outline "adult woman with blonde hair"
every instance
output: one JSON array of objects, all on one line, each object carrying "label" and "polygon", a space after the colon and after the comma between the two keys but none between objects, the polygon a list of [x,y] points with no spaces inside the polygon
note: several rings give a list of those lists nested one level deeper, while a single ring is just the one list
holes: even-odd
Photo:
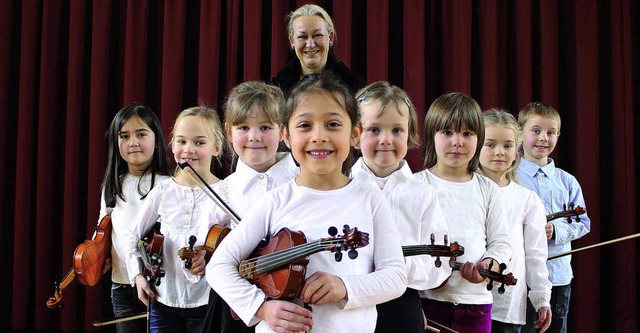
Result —
[{"label": "adult woman with blonde hair", "polygon": [[279,86],[287,97],[291,90],[305,75],[327,71],[332,71],[348,86],[353,94],[366,85],[365,81],[357,74],[353,73],[332,51],[336,36],[334,25],[330,16],[322,7],[312,4],[307,4],[300,7],[288,15],[288,34],[291,50],[295,52],[296,56],[270,80],[271,84]]}]

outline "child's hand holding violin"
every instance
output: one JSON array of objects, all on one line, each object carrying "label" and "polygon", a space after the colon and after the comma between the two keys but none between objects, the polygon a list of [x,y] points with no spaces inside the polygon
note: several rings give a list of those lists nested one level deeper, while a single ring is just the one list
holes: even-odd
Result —
[{"label": "child's hand holding violin", "polygon": [[273,300],[266,300],[257,311],[256,316],[267,322],[269,326],[273,331],[278,332],[293,333],[302,331],[306,332],[313,326],[312,315],[311,311],[299,305],[287,301]]},{"label": "child's hand holding violin", "polygon": [[460,273],[463,278],[472,283],[481,283],[485,281],[485,277],[480,274],[480,270],[488,270],[490,262],[494,261],[494,265],[490,266],[492,271],[499,272],[499,266],[492,258],[486,258],[480,262],[476,265],[468,261],[460,266]]},{"label": "child's hand holding violin", "polygon": [[190,271],[191,273],[195,275],[204,276],[205,274],[206,262],[205,260],[206,250],[202,249],[202,250],[198,251],[196,255],[192,260],[192,265]]},{"label": "child's hand holding violin", "polygon": [[547,222],[545,227],[546,237],[547,235],[547,240],[551,240],[553,238],[554,232],[554,227],[553,223],[549,222]]},{"label": "child's hand holding violin", "polygon": [[318,305],[341,301],[346,298],[347,295],[346,288],[342,280],[338,276],[322,272],[317,272],[305,279],[305,283],[301,293],[301,296],[305,303],[309,304]]},{"label": "child's hand holding violin", "polygon": [[135,282],[139,299],[143,304],[147,305],[148,300],[151,300],[152,303],[155,298],[155,294],[150,285],[147,279],[141,274],[136,276]]}]

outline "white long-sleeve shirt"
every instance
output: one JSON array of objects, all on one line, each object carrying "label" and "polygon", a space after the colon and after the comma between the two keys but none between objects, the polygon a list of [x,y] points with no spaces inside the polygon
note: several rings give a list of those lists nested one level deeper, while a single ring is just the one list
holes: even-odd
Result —
[{"label": "white long-sleeve shirt", "polygon": [[[270,190],[286,183],[295,177],[299,173],[299,169],[296,165],[290,153],[277,153],[277,162],[271,167],[263,173],[257,171],[239,159],[235,171],[224,179],[216,183],[214,190],[229,207],[235,213],[241,218],[259,199],[263,194]],[[230,224],[231,228],[235,228],[237,224],[224,214],[218,216],[222,224]]]},{"label": "white long-sleeve shirt", "polygon": [[195,283],[190,282],[187,277],[188,270],[184,269],[184,264],[178,255],[179,249],[188,245],[188,240],[191,235],[197,236],[200,245],[206,239],[208,228],[201,228],[204,220],[203,208],[211,201],[200,188],[193,188],[176,183],[174,179],[169,179],[160,183],[150,191],[131,226],[127,239],[127,247],[129,254],[127,262],[129,280],[133,285],[136,276],[142,273],[139,253],[137,247],[138,240],[145,236],[157,221],[161,223],[161,232],[164,237],[162,259],[162,266],[166,272],[165,277],[161,279],[161,285],[156,287],[157,301],[168,306],[180,308],[193,308],[206,305],[208,301],[209,285],[202,279]]},{"label": "white long-sleeve shirt", "polygon": [[[115,207],[107,207],[105,200],[104,189],[101,196],[99,222],[107,215],[111,215],[111,224],[112,228],[111,237],[112,244],[111,251],[111,263],[112,267],[111,278],[113,282],[123,284],[129,284],[126,261],[128,256],[128,244],[126,238],[129,231],[129,227],[136,215],[143,202],[142,195],[138,190],[138,184],[142,193],[147,193],[151,185],[151,174],[147,174],[143,176],[135,176],[127,173],[121,177],[121,186],[124,200],[117,195]],[[156,175],[155,180],[156,185],[170,177],[161,175]]]},{"label": "white long-sleeve shirt", "polygon": [[[337,190],[321,191],[297,185],[294,180],[267,193],[244,217],[242,223],[229,234],[216,251],[207,267],[206,279],[247,325],[254,325],[261,320],[254,315],[265,300],[265,292],[240,277],[238,270],[239,263],[250,255],[265,236],[275,234],[284,227],[297,231],[303,231],[309,243],[328,236],[328,227],[335,226],[340,231],[345,224],[369,234],[369,245],[357,249],[358,257],[352,261],[345,253],[341,262],[336,262],[333,253],[325,251],[311,255],[306,271],[307,277],[318,271],[322,271],[339,276],[347,289],[347,299],[340,302],[316,306],[312,306],[315,333],[332,332],[374,332],[377,315],[375,305],[395,298],[401,295],[407,287],[406,273],[398,235],[395,228],[389,228],[388,221],[392,221],[391,211],[382,193],[366,179],[356,177],[345,186]],[[256,332],[272,332],[266,322],[260,322],[256,328]]]},{"label": "white long-sleeve shirt", "polygon": [[[511,256],[504,204],[498,186],[489,178],[473,173],[471,179],[465,182],[452,182],[438,177],[428,170],[424,170],[415,174],[418,178],[422,179],[435,188],[436,194],[439,198],[440,205],[448,221],[450,233],[450,241],[456,241],[465,249],[465,255],[458,257],[457,261],[463,263],[467,261],[477,263],[486,258],[493,258],[499,262],[508,264]],[[445,285],[440,288],[422,292],[421,296],[445,302],[468,304],[492,304],[492,293],[486,289],[487,283],[472,284],[466,280],[456,270],[451,276]],[[508,265],[505,274],[510,271]]]},{"label": "white long-sleeve shirt", "polygon": [[[414,176],[408,164],[403,160],[399,169],[388,176],[383,178],[377,177],[366,165],[363,158],[359,158],[352,168],[352,174],[364,173],[373,181],[377,183],[389,202],[399,234],[402,246],[411,245],[430,245],[431,233],[435,238],[435,244],[442,245],[445,237],[449,232],[448,224],[439,204],[434,189]],[[450,276],[452,271],[448,264],[449,258],[441,257],[442,266],[438,268],[435,264],[436,258],[428,255],[406,256],[405,261],[407,271],[408,287],[417,290],[425,290],[434,288],[440,285]]]},{"label": "white long-sleeve shirt", "polygon": [[515,286],[507,287],[504,294],[499,294],[497,288],[492,289],[494,300],[492,311],[492,319],[507,323],[524,325],[526,321],[527,291],[527,284],[530,288],[529,298],[536,310],[543,306],[550,306],[551,289],[552,285],[548,278],[548,272],[546,264],[547,258],[547,243],[545,230],[546,220],[546,215],[543,203],[536,193],[512,181],[509,185],[500,188],[504,198],[509,198],[509,203],[506,207],[512,258],[508,265],[509,269],[515,276],[521,278]]}]

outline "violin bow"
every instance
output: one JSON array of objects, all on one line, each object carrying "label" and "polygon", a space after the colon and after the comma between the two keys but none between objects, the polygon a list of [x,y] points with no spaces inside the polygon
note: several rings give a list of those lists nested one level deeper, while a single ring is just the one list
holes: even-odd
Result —
[{"label": "violin bow", "polygon": [[550,260],[558,258],[575,253],[594,248],[612,244],[626,240],[632,239],[640,237],[640,233],[636,233],[628,236],[626,236],[611,240],[595,244],[572,250],[551,256],[549,256],[547,260]]},{"label": "violin bow", "polygon": [[118,323],[123,322],[134,320],[138,319],[147,318],[148,314],[146,312],[138,314],[127,317],[123,317],[109,320],[101,322],[94,322],[93,326],[99,327]]},{"label": "violin bow", "polygon": [[[211,200],[213,200],[216,205],[223,210],[223,211],[236,225],[240,223],[240,219],[238,216],[219,196],[206,182],[195,170],[188,162],[184,162],[177,165],[196,182],[196,183]],[[189,172],[184,169],[188,167],[196,175],[198,179],[197,179]]]},{"label": "violin bow", "polygon": [[[436,326],[441,329],[443,329],[449,332],[456,333],[461,333],[457,331],[444,325],[437,322],[431,319],[428,319],[427,317],[427,322]],[[433,329],[435,328],[427,326],[427,329],[433,331]],[[438,332],[440,332],[440,330],[436,329],[434,329]]]}]

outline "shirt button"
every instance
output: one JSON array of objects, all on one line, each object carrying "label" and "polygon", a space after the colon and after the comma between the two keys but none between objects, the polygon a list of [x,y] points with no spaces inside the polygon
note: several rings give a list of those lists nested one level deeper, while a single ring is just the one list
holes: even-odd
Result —
[{"label": "shirt button", "polygon": [[263,173],[262,175],[261,173],[259,176],[260,179],[263,179],[264,177]]}]

